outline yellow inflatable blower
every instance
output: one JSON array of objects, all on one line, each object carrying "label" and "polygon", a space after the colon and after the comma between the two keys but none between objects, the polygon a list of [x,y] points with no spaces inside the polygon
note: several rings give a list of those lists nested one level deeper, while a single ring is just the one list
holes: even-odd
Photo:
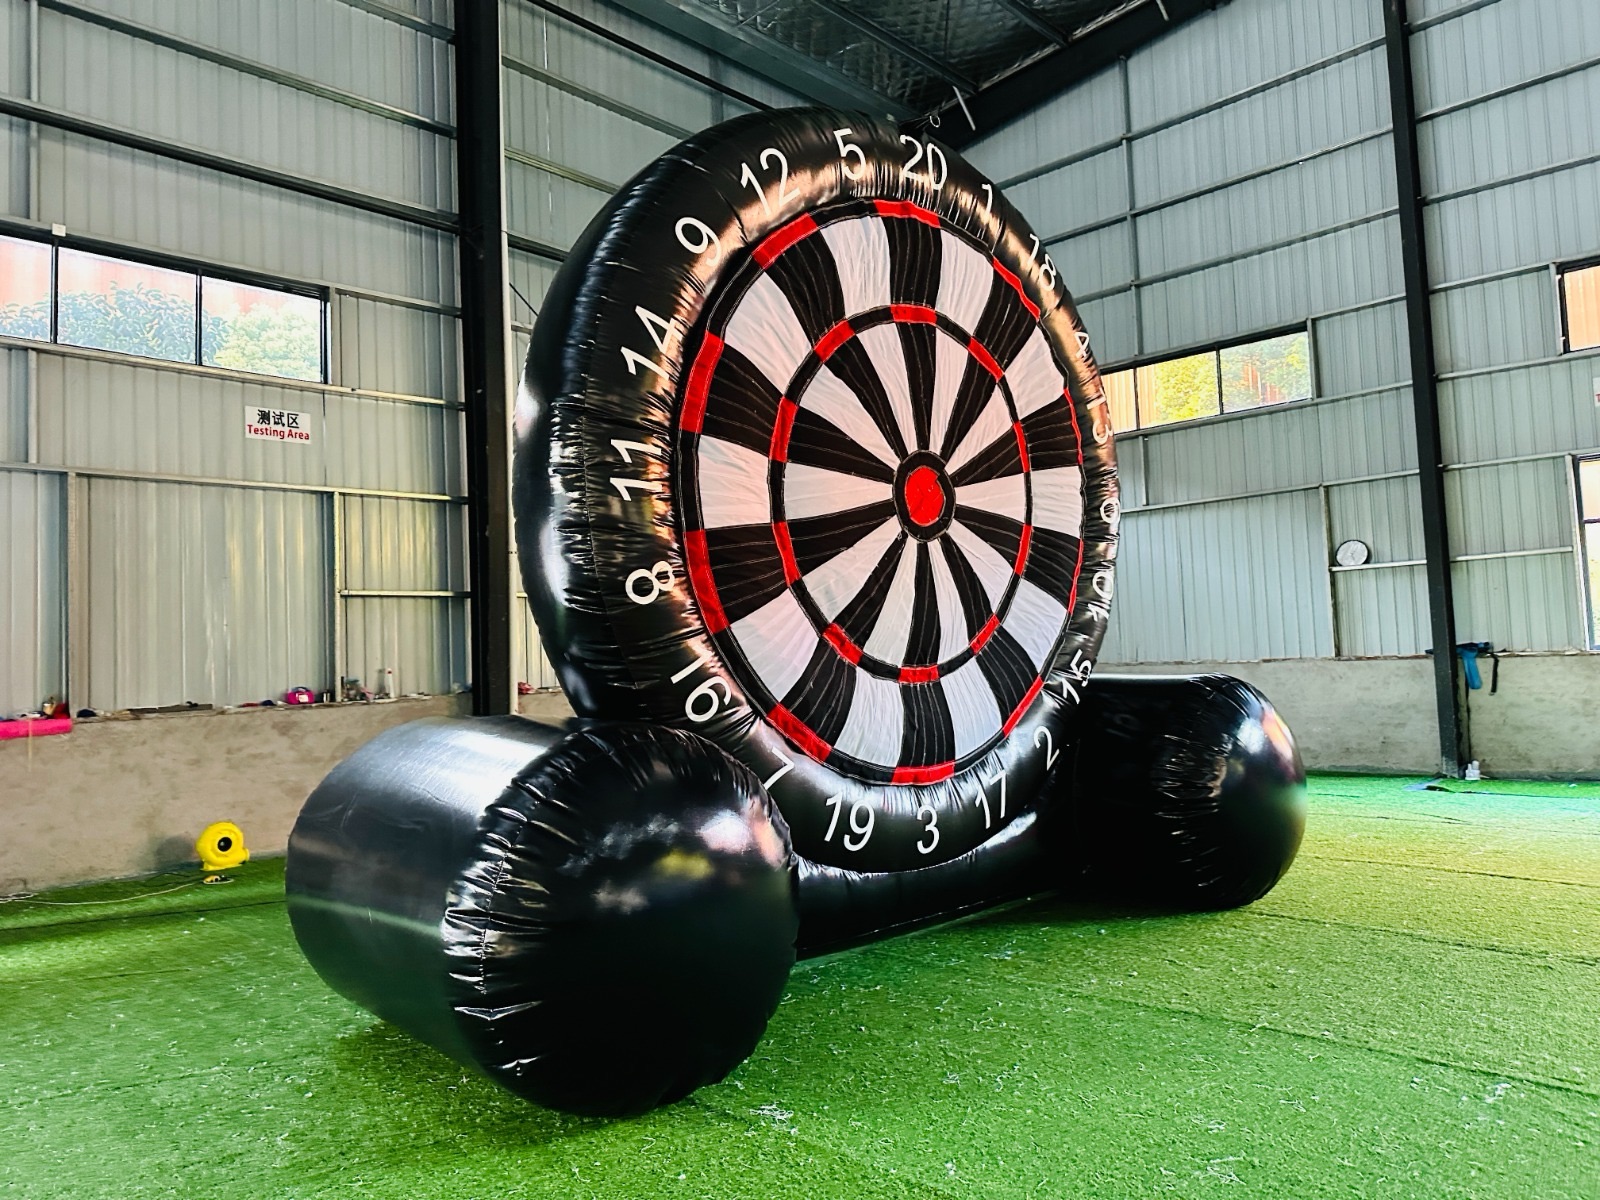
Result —
[{"label": "yellow inflatable blower", "polygon": [[[242,830],[233,822],[223,821],[213,823],[205,828],[197,840],[195,847],[204,870],[208,872],[219,872],[234,868],[248,861],[250,856],[245,844]],[[227,882],[225,878],[212,873],[206,878],[205,883]]]}]

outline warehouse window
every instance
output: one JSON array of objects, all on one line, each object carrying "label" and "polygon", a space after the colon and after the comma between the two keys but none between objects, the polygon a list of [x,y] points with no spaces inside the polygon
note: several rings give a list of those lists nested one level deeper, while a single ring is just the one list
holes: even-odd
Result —
[{"label": "warehouse window", "polygon": [[1564,351],[1571,352],[1600,347],[1600,263],[1562,269],[1560,274]]},{"label": "warehouse window", "polygon": [[1310,337],[1302,330],[1142,364],[1105,374],[1104,383],[1115,429],[1149,428],[1309,399],[1313,395]]},{"label": "warehouse window", "polygon": [[63,249],[58,257],[57,316],[58,340],[64,344],[124,353],[176,362],[195,362],[197,276],[192,274]]},{"label": "warehouse window", "polygon": [[1600,611],[1596,611],[1600,598],[1600,458],[1591,458],[1578,461],[1578,497],[1583,556],[1587,566],[1586,574],[1589,614],[1589,640],[1591,648],[1600,648]]},{"label": "warehouse window", "polygon": [[37,340],[48,340],[50,336],[50,307],[52,262],[50,248],[41,243],[11,238],[0,237],[0,335]]},{"label": "warehouse window", "polygon": [[202,274],[21,239],[0,237],[0,336],[31,339],[263,375],[318,382],[326,379],[326,304],[322,297],[288,289],[229,281]]},{"label": "warehouse window", "polygon": [[202,364],[242,371],[310,381],[323,380],[323,304],[319,299],[278,290],[205,278],[202,283]]}]

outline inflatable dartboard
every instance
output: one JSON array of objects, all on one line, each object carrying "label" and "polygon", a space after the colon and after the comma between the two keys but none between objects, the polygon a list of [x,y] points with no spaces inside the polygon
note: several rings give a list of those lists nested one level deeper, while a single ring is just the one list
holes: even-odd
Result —
[{"label": "inflatable dartboard", "polygon": [[1110,599],[1117,516],[1115,470],[1102,390],[1079,318],[1038,238],[998,191],[952,151],[868,117],[818,109],[747,116],[704,132],[662,156],[621,189],[574,247],[541,308],[517,404],[514,494],[522,575],[548,652],[579,715],[653,722],[700,732],[749,767],[773,795],[803,859],[851,872],[896,872],[950,862],[999,836],[1033,806],[1068,737],[1067,718],[1092,670]]}]

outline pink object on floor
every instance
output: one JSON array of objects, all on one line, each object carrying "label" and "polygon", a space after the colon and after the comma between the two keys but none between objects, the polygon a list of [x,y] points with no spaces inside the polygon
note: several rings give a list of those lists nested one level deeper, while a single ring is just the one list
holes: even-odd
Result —
[{"label": "pink object on floor", "polygon": [[0,740],[34,737],[69,733],[73,727],[73,720],[69,717],[54,718],[18,719],[0,721]]}]

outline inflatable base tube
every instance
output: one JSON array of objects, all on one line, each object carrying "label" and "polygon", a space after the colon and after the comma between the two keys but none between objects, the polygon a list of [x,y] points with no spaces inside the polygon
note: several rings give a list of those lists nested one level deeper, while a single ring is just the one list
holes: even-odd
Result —
[{"label": "inflatable base tube", "polygon": [[1042,802],[967,856],[918,870],[875,873],[849,871],[796,857],[801,917],[800,958],[826,953],[1035,893],[1059,889],[1117,903],[1183,910],[1221,909],[1249,903],[1269,891],[1294,860],[1305,820],[1304,772],[1290,732],[1265,697],[1244,682],[1225,676],[1159,677],[1097,675],[1085,690],[1070,742],[1045,785]]},{"label": "inflatable base tube", "polygon": [[387,731],[337,767],[309,798],[290,838],[287,873],[289,913],[301,948],[322,978],[343,995],[530,1100],[582,1115],[641,1113],[722,1078],[752,1051],[776,1007],[794,960],[797,923],[787,829],[751,772],[693,734],[635,725],[596,725],[565,732],[511,717],[417,722]]},{"label": "inflatable base tube", "polygon": [[1306,817],[1305,772],[1292,735],[1269,701],[1249,684],[1223,675],[1185,677],[1097,676],[1085,692],[1072,757],[1052,782],[1043,834],[1054,860],[1052,886],[1115,903],[1191,911],[1221,910],[1248,904],[1267,894],[1289,868],[1300,845]]}]

